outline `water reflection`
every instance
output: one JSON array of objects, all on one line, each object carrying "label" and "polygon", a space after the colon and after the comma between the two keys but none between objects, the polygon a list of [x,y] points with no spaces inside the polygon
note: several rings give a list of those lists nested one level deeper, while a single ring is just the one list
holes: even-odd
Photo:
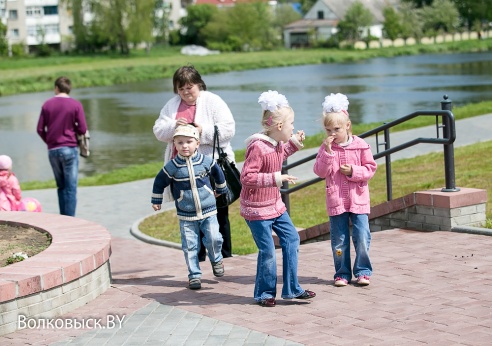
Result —
[{"label": "water reflection", "polygon": [[[260,110],[257,100],[260,93],[269,89],[276,90],[286,95],[296,114],[295,128],[305,130],[309,136],[320,131],[321,104],[326,94],[339,92],[349,95],[349,112],[354,123],[388,121],[418,110],[439,109],[443,94],[449,94],[455,106],[488,100],[492,86],[492,52],[471,54],[446,54],[374,59],[351,63],[286,67],[226,73],[203,76],[209,90],[218,94],[228,103],[234,115],[237,125],[236,135],[232,142],[233,148],[244,148],[244,141],[250,134],[259,130]],[[72,96],[81,101],[85,109],[91,135],[92,157],[80,160],[81,177],[135,164],[161,160],[165,144],[157,141],[152,132],[152,127],[164,103],[173,96],[172,82],[169,78],[154,81],[106,87],[78,89],[75,81]],[[54,96],[52,91],[0,98],[0,152],[10,155],[14,161],[14,170],[21,181],[53,179],[45,145],[38,137],[35,131],[41,105],[47,98]]]}]

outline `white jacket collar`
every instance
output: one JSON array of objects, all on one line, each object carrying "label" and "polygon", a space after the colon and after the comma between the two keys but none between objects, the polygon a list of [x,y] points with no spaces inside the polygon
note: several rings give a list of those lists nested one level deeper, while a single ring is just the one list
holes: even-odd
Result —
[{"label": "white jacket collar", "polygon": [[272,138],[268,136],[263,133],[257,133],[252,135],[245,140],[246,145],[250,145],[248,144],[255,140],[261,140],[266,141],[270,143],[274,146],[278,146],[278,142]]}]

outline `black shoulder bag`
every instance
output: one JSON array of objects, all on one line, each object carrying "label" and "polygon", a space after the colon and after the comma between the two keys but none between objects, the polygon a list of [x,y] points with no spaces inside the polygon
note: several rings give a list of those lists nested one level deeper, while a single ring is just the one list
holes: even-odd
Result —
[{"label": "black shoulder bag", "polygon": [[[217,164],[223,171],[228,189],[228,192],[217,197],[216,199],[217,207],[219,208],[228,206],[238,199],[240,195],[241,190],[240,173],[234,163],[228,159],[227,155],[224,151],[220,146],[219,141],[219,137],[218,128],[215,124],[214,129],[214,146],[213,159],[215,154],[216,150],[218,154]],[[215,183],[212,176],[210,176],[211,180],[212,186],[215,190]]]}]

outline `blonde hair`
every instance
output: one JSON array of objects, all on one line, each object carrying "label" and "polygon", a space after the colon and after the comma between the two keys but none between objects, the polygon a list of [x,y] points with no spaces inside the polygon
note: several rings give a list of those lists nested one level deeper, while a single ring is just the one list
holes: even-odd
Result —
[{"label": "blonde hair", "polygon": [[348,129],[347,131],[349,136],[352,136],[352,127],[350,119],[347,113],[342,111],[338,112],[323,112],[323,125],[325,129],[328,127],[332,127],[339,126],[345,128],[347,127],[347,124],[349,124]]},{"label": "blonde hair", "polygon": [[274,127],[281,123],[285,122],[288,116],[294,113],[293,109],[289,106],[284,106],[274,111],[264,110],[262,116],[261,124],[266,133],[270,132]]}]

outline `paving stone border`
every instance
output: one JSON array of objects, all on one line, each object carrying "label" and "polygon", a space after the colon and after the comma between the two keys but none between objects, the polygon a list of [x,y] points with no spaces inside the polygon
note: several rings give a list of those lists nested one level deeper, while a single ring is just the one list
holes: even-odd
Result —
[{"label": "paving stone border", "polygon": [[111,235],[104,227],[93,222],[73,217],[43,213],[15,212],[0,212],[0,223],[9,224],[24,227],[32,227],[42,232],[49,232],[52,238],[52,243],[48,248],[35,256],[14,264],[0,268],[0,335],[8,334],[17,330],[28,322],[32,325],[46,323],[83,305],[94,299],[109,288],[111,283],[111,275],[109,259],[111,254]]}]

